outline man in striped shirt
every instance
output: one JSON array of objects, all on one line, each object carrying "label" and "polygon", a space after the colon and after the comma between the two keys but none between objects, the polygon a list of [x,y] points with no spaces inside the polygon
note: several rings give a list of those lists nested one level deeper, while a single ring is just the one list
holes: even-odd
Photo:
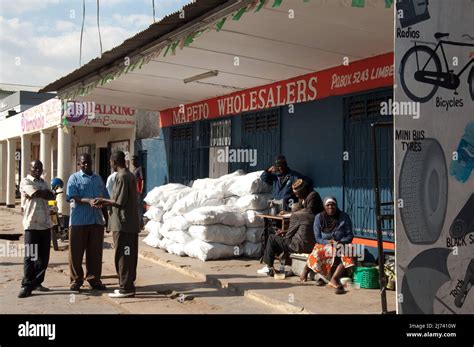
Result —
[{"label": "man in striped shirt", "polygon": [[86,274],[85,278],[89,283],[92,289],[101,290],[107,290],[101,281],[102,261],[105,219],[100,207],[97,203],[97,198],[109,198],[109,195],[103,182],[101,177],[92,171],[92,157],[88,154],[81,154],[78,164],[81,170],[70,176],[67,186],[67,198],[71,203],[69,246],[69,260],[71,284],[70,289],[73,291],[79,291],[84,281],[84,274],[82,266],[83,255],[86,251]]}]

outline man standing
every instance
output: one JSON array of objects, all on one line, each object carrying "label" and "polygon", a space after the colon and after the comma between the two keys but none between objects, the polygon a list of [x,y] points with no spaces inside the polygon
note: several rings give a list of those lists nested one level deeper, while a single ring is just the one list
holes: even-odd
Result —
[{"label": "man standing", "polygon": [[115,249],[115,265],[119,278],[120,289],[115,290],[114,293],[109,294],[110,297],[118,298],[131,297],[135,295],[135,289],[136,271],[138,259],[138,233],[140,232],[139,221],[138,196],[137,197],[136,181],[134,175],[127,169],[125,161],[125,154],[120,151],[111,155],[110,164],[117,173],[112,191],[111,199],[98,199],[99,206],[112,206],[109,213],[108,230],[113,232],[114,245]]},{"label": "man standing", "polygon": [[24,276],[21,284],[22,286],[18,296],[20,298],[25,298],[31,295],[32,290],[46,291],[50,290],[42,286],[49,261],[50,253],[51,232],[52,222],[50,216],[48,205],[48,200],[55,200],[55,193],[49,189],[49,185],[41,178],[43,171],[43,165],[41,161],[36,160],[31,162],[30,167],[30,174],[21,181],[20,186],[20,190],[23,202],[22,207],[24,212],[23,221],[23,226],[25,230],[24,240],[26,253],[24,259]]},{"label": "man standing", "polygon": [[84,281],[84,275],[82,264],[84,253],[86,251],[86,268],[87,272],[85,278],[89,283],[92,289],[101,290],[107,290],[101,281],[102,261],[105,219],[99,205],[97,203],[97,198],[105,197],[108,198],[109,196],[101,177],[92,171],[92,157],[88,154],[81,154],[78,164],[81,170],[70,176],[67,186],[67,200],[72,202],[70,221],[69,250],[69,260],[71,284],[70,289],[73,291],[79,291]]},{"label": "man standing", "polygon": [[[276,159],[274,165],[264,171],[261,176],[261,180],[272,186],[272,198],[275,200],[283,200],[283,209],[287,211],[290,210],[289,201],[291,199],[296,202],[296,197],[293,193],[291,186],[298,178],[304,178],[301,174],[295,171],[291,170],[288,166],[285,156],[279,155]],[[313,185],[309,178],[305,178],[305,180],[309,185]]]},{"label": "man standing", "polygon": [[138,192],[138,197],[139,219],[139,224],[141,230],[143,227],[143,215],[144,211],[143,206],[143,201],[144,197],[143,196],[145,181],[144,179],[143,170],[139,163],[138,156],[134,155],[132,158],[133,172],[134,177],[135,175],[137,194]]}]

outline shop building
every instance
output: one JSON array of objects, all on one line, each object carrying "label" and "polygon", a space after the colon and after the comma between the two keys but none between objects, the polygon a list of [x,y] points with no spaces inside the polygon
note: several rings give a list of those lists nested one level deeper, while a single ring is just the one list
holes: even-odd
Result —
[{"label": "shop building", "polygon": [[[110,173],[109,157],[112,152],[122,150],[127,154],[134,153],[136,121],[137,117],[157,117],[157,113],[124,106],[77,102],[63,102],[58,99],[54,98],[0,122],[0,143],[2,158],[2,178],[1,191],[0,202],[10,207],[15,207],[15,177],[25,177],[29,171],[29,163],[34,159],[40,159],[44,166],[44,179],[49,182],[53,177],[59,177],[66,183],[70,175],[78,169],[77,164],[79,156],[83,153],[92,154],[94,169],[105,181]],[[64,195],[58,195],[58,203],[61,213],[68,215],[70,206],[65,201]],[[16,169],[18,161],[20,170]]]},{"label": "shop building", "polygon": [[[147,164],[161,162],[166,171],[162,182],[189,183],[197,178],[218,176],[241,168],[251,172],[268,167],[277,153],[286,155],[291,168],[312,178],[321,196],[333,195],[339,200],[340,206],[352,216],[358,237],[374,240],[375,230],[373,166],[373,147],[370,136],[372,122],[392,122],[391,115],[380,116],[381,103],[392,97],[394,81],[393,58],[394,26],[394,8],[385,1],[367,0],[364,8],[353,7],[350,1],[327,2],[317,1],[196,1],[131,38],[97,59],[45,87],[42,91],[56,91],[61,98],[129,106],[160,111],[159,134],[165,154],[144,149]],[[389,128],[378,132],[379,148],[378,154],[383,202],[393,201],[393,131]],[[219,160],[221,151],[244,150],[256,151],[256,164],[249,160]],[[393,221],[385,225],[387,240],[393,241]],[[124,58],[129,58],[131,65],[124,65]]]}]

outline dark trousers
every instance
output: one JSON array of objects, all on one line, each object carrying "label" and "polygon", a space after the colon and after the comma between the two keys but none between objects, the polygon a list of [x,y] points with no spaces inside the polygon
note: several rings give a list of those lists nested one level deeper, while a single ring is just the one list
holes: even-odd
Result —
[{"label": "dark trousers", "polygon": [[138,256],[138,233],[131,233],[114,231],[113,234],[115,253],[115,266],[119,279],[120,288],[128,292],[135,292],[135,287],[134,283],[136,279]]},{"label": "dark trousers", "polygon": [[43,283],[45,276],[46,270],[48,266],[50,255],[51,229],[45,230],[25,230],[24,241],[25,246],[24,269],[24,276],[22,282],[22,286],[32,290]]},{"label": "dark trousers", "polygon": [[263,262],[269,266],[269,267],[273,267],[274,263],[275,257],[283,253],[290,253],[291,251],[289,247],[290,240],[274,234],[270,234],[265,249],[263,258]]},{"label": "dark trousers", "polygon": [[70,276],[71,284],[77,284],[82,285],[84,281],[84,274],[82,266],[84,252],[86,252],[86,275],[85,279],[93,286],[102,284],[101,279],[104,232],[104,226],[100,225],[84,225],[80,226],[70,226],[69,243],[69,258]]}]

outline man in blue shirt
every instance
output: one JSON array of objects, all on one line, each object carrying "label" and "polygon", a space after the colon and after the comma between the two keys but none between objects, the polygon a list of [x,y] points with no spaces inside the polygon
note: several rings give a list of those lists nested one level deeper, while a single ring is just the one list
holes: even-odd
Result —
[{"label": "man in blue shirt", "polygon": [[261,180],[272,186],[272,198],[275,200],[283,200],[283,210],[290,211],[289,201],[291,198],[294,202],[298,201],[292,190],[292,185],[297,179],[302,178],[307,182],[309,186],[312,186],[312,181],[308,178],[295,171],[290,169],[288,166],[285,156],[279,155],[276,159],[274,165],[264,171],[261,176]]},{"label": "man in blue shirt", "polygon": [[107,290],[101,281],[102,261],[105,219],[97,199],[100,198],[110,198],[101,177],[92,171],[92,159],[90,154],[81,154],[78,164],[81,170],[70,176],[67,186],[67,200],[71,202],[70,228],[69,241],[69,261],[71,285],[70,289],[74,291],[79,291],[84,281],[84,274],[82,266],[83,255],[86,251],[86,274],[85,278],[89,283],[92,289],[101,290]]}]

